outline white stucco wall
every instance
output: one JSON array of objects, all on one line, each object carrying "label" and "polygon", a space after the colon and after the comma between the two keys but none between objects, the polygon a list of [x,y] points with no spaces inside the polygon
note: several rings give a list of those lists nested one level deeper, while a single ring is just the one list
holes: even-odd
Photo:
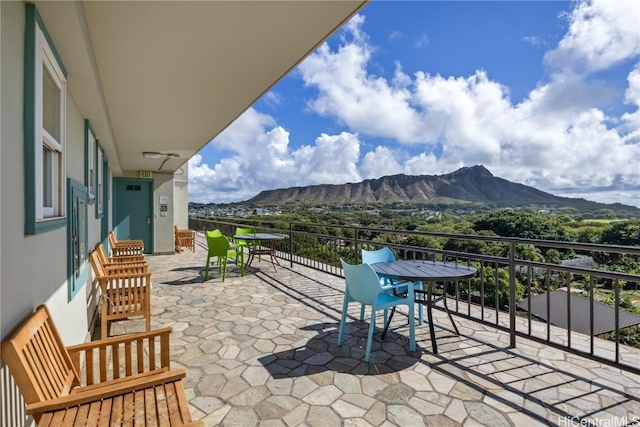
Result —
[{"label": "white stucco wall", "polygon": [[[84,341],[87,333],[87,310],[84,298],[76,298],[68,303],[67,290],[67,229],[61,228],[30,236],[24,234],[25,211],[24,204],[23,101],[22,103],[24,48],[24,4],[17,2],[2,2],[2,168],[2,205],[1,244],[2,248],[1,313],[1,332],[3,338],[27,315],[40,304],[48,303],[66,344],[72,344]],[[72,98],[67,96],[67,114],[66,163],[68,176],[84,183],[84,121]]]},{"label": "white stucco wall", "polygon": [[[174,186],[174,174],[154,174],[154,193],[153,197],[154,201],[153,205],[154,225],[154,253],[159,254],[170,254],[175,252],[175,244],[174,223],[175,219]],[[161,216],[160,207],[160,197],[167,196],[168,206],[168,211],[166,216]]]},{"label": "white stucco wall", "polygon": [[188,165],[186,162],[174,175],[174,199],[175,223],[179,228],[184,229],[188,228]]},{"label": "white stucco wall", "polygon": [[[17,325],[43,303],[47,304],[66,345],[76,344],[86,340],[90,322],[96,310],[95,288],[88,283],[72,300],[68,301],[67,274],[67,228],[64,227],[34,235],[25,235],[23,101],[25,6],[23,2],[0,2],[1,58],[1,109],[0,122],[1,142],[0,165],[1,169],[0,240],[0,339],[4,340]],[[84,119],[72,97],[67,95],[66,174],[84,185]],[[0,405],[0,426],[20,425],[24,420],[21,401],[10,384],[10,377],[5,366],[0,366]],[[100,239],[100,220],[96,219],[93,205],[89,205],[87,218],[89,231],[88,243],[90,250]]]}]

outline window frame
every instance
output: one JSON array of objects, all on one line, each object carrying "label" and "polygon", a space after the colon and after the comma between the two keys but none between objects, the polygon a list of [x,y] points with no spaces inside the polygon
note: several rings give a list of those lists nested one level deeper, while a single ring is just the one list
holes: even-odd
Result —
[{"label": "window frame", "polygon": [[109,230],[109,206],[110,192],[109,177],[110,174],[109,169],[109,161],[107,156],[105,152],[104,156],[103,169],[103,212],[101,224],[101,239],[106,248],[108,245],[107,238]]},{"label": "window frame", "polygon": [[95,201],[96,199],[95,208],[95,215],[96,219],[104,217],[104,210],[105,180],[104,176],[105,158],[104,150],[98,140],[96,140],[95,160],[96,168],[96,188]]},{"label": "window frame", "polygon": [[[67,193],[66,172],[66,125],[67,103],[67,73],[35,5],[28,2],[25,6],[25,52],[24,75],[24,134],[25,234],[36,234],[66,226]],[[59,117],[58,140],[44,128],[43,117],[43,86],[45,69],[59,90]],[[44,180],[45,172],[50,175],[48,180]],[[46,164],[50,167],[45,171]]]},{"label": "window frame", "polygon": [[97,140],[93,129],[89,120],[85,120],[85,185],[88,191],[88,203],[92,204],[96,202],[95,185],[97,181],[96,161],[97,155],[96,157]]},{"label": "window frame", "polygon": [[[89,251],[88,248],[89,243],[88,226],[89,219],[88,214],[88,194],[87,187],[69,178],[67,183],[68,189],[68,221],[67,234],[68,242],[67,246],[68,250],[68,301],[72,301],[79,291],[84,287],[88,280],[89,265],[88,256]],[[76,224],[74,222],[78,219],[74,210],[74,200],[76,197],[83,202],[83,207],[82,216],[85,222]],[[76,260],[78,260],[78,267],[76,271]],[[74,240],[75,236],[79,240]]]}]

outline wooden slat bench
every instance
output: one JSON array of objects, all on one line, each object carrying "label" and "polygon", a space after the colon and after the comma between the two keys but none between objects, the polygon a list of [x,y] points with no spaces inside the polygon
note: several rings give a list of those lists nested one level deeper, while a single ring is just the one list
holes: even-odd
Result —
[{"label": "wooden slat bench", "polygon": [[182,381],[186,374],[184,369],[170,370],[169,328],[101,340],[68,347],[64,345],[47,307],[42,305],[2,343],[2,357],[26,401],[26,413],[32,415],[38,424],[50,426],[121,425],[127,424],[144,425],[177,426],[203,424],[193,423]]},{"label": "wooden slat bench", "polygon": [[107,338],[109,321],[126,319],[136,316],[144,316],[147,330],[151,328],[151,304],[150,300],[151,284],[151,276],[147,265],[123,264],[103,266],[97,253],[94,249],[89,257],[92,266],[101,291],[101,338]]},{"label": "wooden slat bench", "polygon": [[124,255],[108,257],[106,252],[102,243],[97,243],[94,249],[97,253],[103,266],[111,264],[124,264],[147,263],[145,255]]},{"label": "wooden slat bench", "polygon": [[142,240],[118,240],[115,235],[115,232],[112,230],[108,235],[109,244],[113,257],[125,255],[143,255],[144,244]]},{"label": "wooden slat bench", "polygon": [[193,252],[195,252],[195,231],[186,229],[179,229],[177,225],[174,226],[175,234],[175,252],[181,252],[183,248],[189,249]]}]

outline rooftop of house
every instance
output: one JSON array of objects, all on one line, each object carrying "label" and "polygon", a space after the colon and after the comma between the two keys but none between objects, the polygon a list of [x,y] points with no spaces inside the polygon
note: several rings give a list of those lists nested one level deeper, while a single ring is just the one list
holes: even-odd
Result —
[{"label": "rooftop of house", "polygon": [[[591,332],[590,299],[573,293],[567,294],[566,290],[556,290],[544,294],[524,299],[517,304],[518,308],[529,312],[533,315],[545,321],[549,320],[551,324],[566,329],[570,329],[584,335],[598,335],[616,331],[616,311],[614,307],[597,301],[593,301],[593,333]],[[620,330],[640,324],[640,316],[620,309],[618,321]],[[551,316],[547,316],[547,295],[548,297]],[[566,309],[568,298],[570,302],[570,316]],[[531,306],[529,310],[529,300],[531,300]]]}]

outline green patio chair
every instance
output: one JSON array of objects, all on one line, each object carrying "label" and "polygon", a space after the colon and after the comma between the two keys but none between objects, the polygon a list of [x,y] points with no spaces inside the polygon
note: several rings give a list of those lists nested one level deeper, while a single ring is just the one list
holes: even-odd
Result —
[{"label": "green patio chair", "polygon": [[229,258],[233,258],[237,266],[239,258],[240,262],[240,273],[242,278],[244,275],[244,266],[243,249],[237,250],[240,247],[236,245],[232,246],[226,236],[225,236],[218,230],[211,231],[207,231],[206,234],[208,249],[207,261],[206,263],[204,281],[208,279],[209,268],[212,257],[217,257],[219,274],[220,272],[222,275],[222,281],[224,281],[226,274],[227,263]]},{"label": "green patio chair", "polygon": [[[235,242],[243,251],[246,246],[250,255],[252,249],[259,249],[261,243],[256,240],[253,241],[235,238]],[[255,229],[248,227],[238,227],[235,231],[234,236],[246,234],[255,234]],[[261,254],[258,250],[258,260],[261,261]]]}]

